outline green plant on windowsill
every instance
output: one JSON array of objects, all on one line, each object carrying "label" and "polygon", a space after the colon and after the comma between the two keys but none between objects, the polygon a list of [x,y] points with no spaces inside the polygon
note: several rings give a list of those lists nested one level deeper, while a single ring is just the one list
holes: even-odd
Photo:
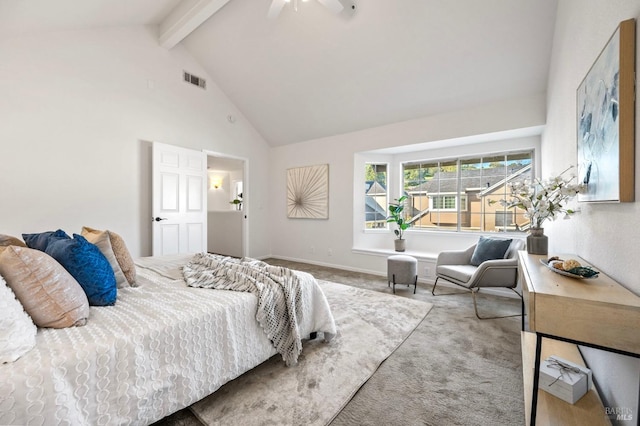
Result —
[{"label": "green plant on windowsill", "polygon": [[396,235],[395,246],[396,251],[405,251],[405,240],[403,239],[404,231],[408,229],[411,225],[411,223],[406,221],[404,211],[405,206],[404,202],[408,196],[404,195],[399,198],[395,199],[396,203],[389,203],[388,209],[390,214],[387,218],[387,223],[396,223],[396,229],[394,229],[394,234]]}]

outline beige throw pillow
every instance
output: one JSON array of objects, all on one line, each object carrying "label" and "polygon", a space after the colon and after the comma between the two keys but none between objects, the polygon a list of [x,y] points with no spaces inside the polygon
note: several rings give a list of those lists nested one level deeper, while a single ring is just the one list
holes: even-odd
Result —
[{"label": "beige throw pillow", "polygon": [[107,233],[116,259],[120,267],[128,282],[132,286],[136,286],[136,267],[123,239],[117,233],[108,230],[102,231],[88,227],[82,227],[82,235],[90,241],[89,236],[94,235],[96,236],[102,233]]},{"label": "beige throw pillow", "polygon": [[86,324],[89,314],[89,306],[87,297],[83,289],[73,277],[54,259],[45,253],[37,250],[24,247],[10,246],[0,251],[0,273],[3,277],[35,324],[40,327],[63,328],[73,326],[80,326]]},{"label": "beige throw pillow", "polygon": [[9,245],[17,246],[26,247],[26,244],[21,240],[15,237],[7,235],[0,234],[0,247],[5,246],[11,246]]},{"label": "beige throw pillow", "polygon": [[[129,287],[129,283],[122,270],[116,258],[109,236],[108,232],[91,232],[84,236],[87,240],[89,242],[97,246],[102,254],[106,257],[115,275],[117,288],[122,288]],[[83,232],[84,234],[84,227]]]}]

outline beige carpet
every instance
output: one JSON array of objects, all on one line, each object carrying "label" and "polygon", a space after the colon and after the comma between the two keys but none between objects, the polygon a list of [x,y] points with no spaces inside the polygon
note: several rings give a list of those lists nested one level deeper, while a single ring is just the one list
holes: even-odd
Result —
[{"label": "beige carpet", "polygon": [[[470,293],[458,289],[454,295],[431,296],[431,285],[419,285],[416,294],[402,285],[396,288],[398,297],[424,301],[433,304],[433,309],[392,355],[388,357],[329,425],[334,426],[421,425],[437,426],[466,425],[508,426],[524,424],[524,413],[520,342],[520,317],[480,321],[475,317]],[[268,262],[309,272],[318,279],[346,284],[350,286],[392,294],[385,277],[269,258]],[[480,293],[478,300],[479,309],[486,314],[502,315],[519,312],[521,300]],[[188,408],[158,422],[157,426],[203,426]],[[451,290],[439,285],[438,289],[446,293]]]},{"label": "beige carpet", "polygon": [[334,340],[328,344],[321,339],[305,342],[302,355],[297,366],[287,368],[279,357],[274,357],[248,373],[229,383],[210,396],[193,405],[191,409],[202,422],[208,425],[327,425],[342,409],[379,366],[407,337],[425,317],[433,305],[428,303],[329,282],[321,281],[321,285],[331,306],[339,332]]}]

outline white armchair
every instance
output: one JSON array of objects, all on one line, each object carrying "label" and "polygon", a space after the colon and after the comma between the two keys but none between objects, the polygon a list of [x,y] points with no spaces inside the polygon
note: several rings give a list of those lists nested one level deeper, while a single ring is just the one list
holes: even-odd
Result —
[{"label": "white armchair", "polygon": [[513,239],[503,258],[484,261],[475,267],[471,262],[477,244],[472,246],[465,250],[451,251],[444,251],[439,254],[436,263],[436,279],[432,291],[432,295],[436,296],[435,291],[439,278],[470,290],[472,294],[475,313],[479,319],[487,319],[517,316],[521,314],[510,315],[499,317],[481,317],[478,313],[476,295],[480,288],[495,287],[509,288],[522,298],[522,295],[515,291],[517,284],[517,251],[525,248],[525,242],[521,239]]}]

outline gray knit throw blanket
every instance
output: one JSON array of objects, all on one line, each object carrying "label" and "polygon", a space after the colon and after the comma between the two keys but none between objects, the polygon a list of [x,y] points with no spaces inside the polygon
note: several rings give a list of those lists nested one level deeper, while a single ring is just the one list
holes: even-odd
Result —
[{"label": "gray knit throw blanket", "polygon": [[287,268],[270,265],[258,260],[246,258],[240,259],[204,253],[198,253],[183,269],[183,275],[189,287],[208,288],[249,292],[255,295],[258,300],[256,319],[276,349],[282,356],[287,366],[295,365],[302,350],[302,345],[298,322],[302,313],[301,301],[300,280],[293,271]]}]

